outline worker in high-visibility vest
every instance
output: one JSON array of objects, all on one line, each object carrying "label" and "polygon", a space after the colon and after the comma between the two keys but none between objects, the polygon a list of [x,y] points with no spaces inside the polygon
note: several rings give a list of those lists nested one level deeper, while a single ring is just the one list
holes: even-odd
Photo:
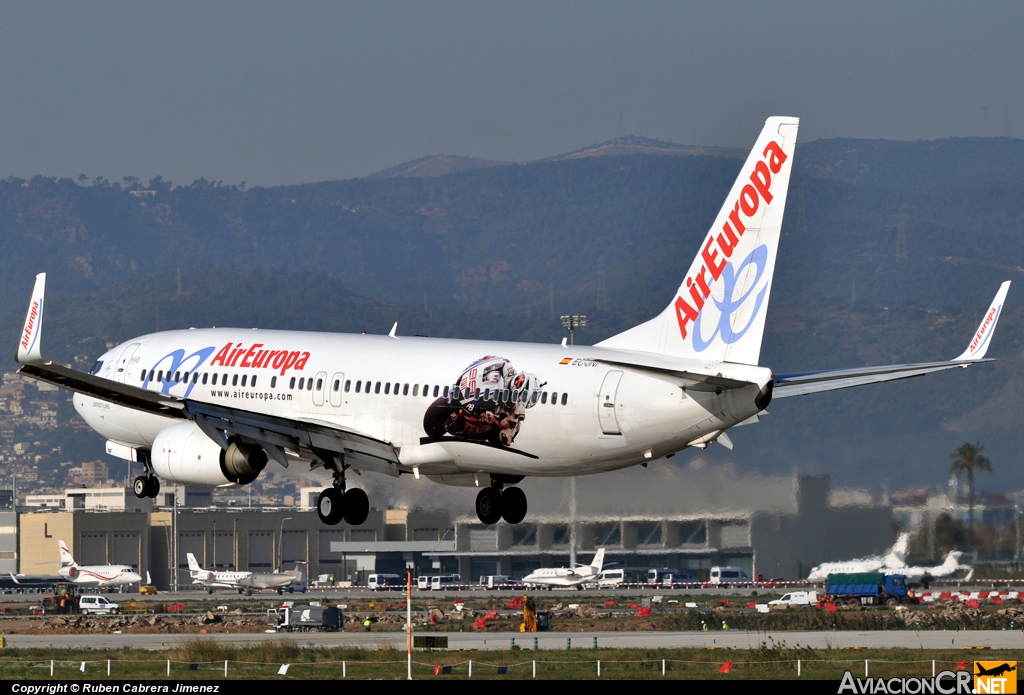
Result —
[{"label": "worker in high-visibility vest", "polygon": [[372,622],[370,618],[368,617],[363,621],[364,630],[368,632],[371,631]]}]

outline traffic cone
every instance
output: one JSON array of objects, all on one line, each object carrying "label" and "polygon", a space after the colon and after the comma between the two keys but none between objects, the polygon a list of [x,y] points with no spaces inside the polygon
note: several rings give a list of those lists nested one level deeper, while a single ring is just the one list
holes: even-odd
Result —
[{"label": "traffic cone", "polygon": [[730,673],[732,665],[732,661],[728,661],[723,664],[719,670],[720,673],[726,674]]}]

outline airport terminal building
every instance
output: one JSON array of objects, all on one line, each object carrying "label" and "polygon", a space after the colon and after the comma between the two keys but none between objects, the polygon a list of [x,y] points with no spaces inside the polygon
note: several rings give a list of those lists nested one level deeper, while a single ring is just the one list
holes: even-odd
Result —
[{"label": "airport terminal building", "polygon": [[363,583],[370,572],[404,573],[407,566],[416,574],[458,574],[467,584],[484,575],[505,574],[517,579],[537,568],[568,565],[574,554],[579,562],[588,561],[596,548],[606,547],[606,561],[629,567],[676,567],[704,579],[713,565],[732,565],[766,578],[803,578],[814,564],[876,553],[892,544],[895,530],[892,507],[858,497],[848,503],[831,491],[828,477],[794,477],[736,476],[727,468],[692,473],[638,472],[621,485],[609,485],[608,476],[523,481],[531,505],[526,521],[517,525],[481,525],[469,505],[460,513],[424,508],[374,510],[360,527],[322,525],[313,507],[317,490],[303,489],[298,507],[264,508],[213,507],[207,491],[179,488],[178,493],[161,496],[153,507],[123,490],[68,490],[64,499],[48,499],[45,506],[19,509],[16,523],[0,527],[0,549],[17,548],[17,570],[24,574],[51,574],[59,567],[57,540],[65,540],[80,564],[129,564],[161,589],[173,587],[176,564],[179,587],[190,584],[186,555],[191,552],[207,568],[268,571],[306,561],[310,579],[326,574],[334,581]]}]

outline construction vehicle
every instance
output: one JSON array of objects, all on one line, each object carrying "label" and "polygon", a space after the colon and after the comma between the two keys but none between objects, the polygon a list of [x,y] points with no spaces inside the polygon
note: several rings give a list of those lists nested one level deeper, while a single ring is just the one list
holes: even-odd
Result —
[{"label": "construction vehicle", "polygon": [[548,631],[550,626],[550,614],[546,611],[537,611],[535,604],[528,595],[524,595],[522,600],[523,614],[523,621],[520,626],[520,632],[529,632]]},{"label": "construction vehicle", "polygon": [[287,632],[296,631],[303,631],[316,632],[325,631],[334,632],[343,628],[343,616],[341,610],[336,607],[306,605],[294,606],[285,605],[278,608],[267,609],[267,624],[279,631]]}]

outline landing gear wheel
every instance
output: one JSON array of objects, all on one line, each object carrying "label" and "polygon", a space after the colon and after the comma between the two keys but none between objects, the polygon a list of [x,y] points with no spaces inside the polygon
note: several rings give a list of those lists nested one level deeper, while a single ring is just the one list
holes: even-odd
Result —
[{"label": "landing gear wheel", "polygon": [[493,487],[488,487],[480,490],[476,499],[476,510],[479,520],[486,524],[495,524],[501,519],[501,504],[502,496],[501,491]]},{"label": "landing gear wheel", "polygon": [[143,476],[137,476],[133,482],[133,491],[136,497],[141,499],[148,497],[148,487],[147,478]]},{"label": "landing gear wheel", "polygon": [[520,488],[510,487],[501,491],[501,516],[508,524],[518,524],[525,518],[527,510],[527,499],[524,492]]},{"label": "landing gear wheel", "polygon": [[317,505],[317,512],[320,519],[324,524],[331,525],[335,525],[339,523],[344,516],[344,494],[339,490],[335,488],[326,488],[319,494]]},{"label": "landing gear wheel", "polygon": [[357,526],[362,524],[366,521],[369,510],[369,502],[366,494],[361,488],[353,488],[345,492],[344,514],[344,518],[347,523],[352,526]]},{"label": "landing gear wheel", "polygon": [[156,498],[160,490],[160,486],[159,479],[154,476],[149,476],[146,480],[147,489],[146,496],[150,498]]}]

